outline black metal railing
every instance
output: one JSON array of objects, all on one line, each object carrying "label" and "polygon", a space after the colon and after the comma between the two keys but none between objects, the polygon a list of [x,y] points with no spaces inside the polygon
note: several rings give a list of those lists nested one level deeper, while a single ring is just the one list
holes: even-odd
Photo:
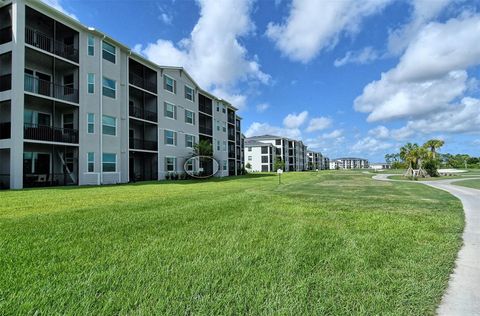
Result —
[{"label": "black metal railing", "polygon": [[130,72],[129,77],[129,83],[134,85],[138,87],[154,93],[157,93],[157,83],[150,80],[148,80],[134,73]]},{"label": "black metal railing", "polygon": [[212,128],[210,127],[205,126],[201,125],[199,127],[199,132],[203,134],[209,135],[213,135],[212,132]]},{"label": "black metal railing", "polygon": [[79,59],[78,49],[75,48],[74,45],[67,45],[57,40],[38,30],[29,27],[25,27],[25,42],[40,49],[54,54],[78,63]]},{"label": "black metal railing", "polygon": [[9,122],[3,122],[5,123],[0,123],[0,139],[9,139],[11,136],[11,123]]},{"label": "black metal railing", "polygon": [[129,115],[138,118],[154,122],[158,121],[157,113],[155,112],[150,111],[146,110],[141,107],[130,105],[129,108]]},{"label": "black metal railing", "polygon": [[130,175],[130,182],[148,181],[157,180],[158,180],[158,173],[153,171],[151,172],[146,171],[142,171],[138,173],[134,173]]},{"label": "black metal railing", "polygon": [[25,188],[34,187],[63,186],[70,185],[77,185],[76,177],[75,173],[68,173],[43,173],[23,174],[23,185]]},{"label": "black metal railing", "polygon": [[4,44],[9,42],[12,41],[12,28],[13,27],[10,26],[0,29],[0,44]]},{"label": "black metal railing", "polygon": [[235,125],[235,117],[234,112],[230,112],[229,110],[227,117],[228,117],[228,123]]},{"label": "black metal railing", "polygon": [[73,88],[69,86],[65,86],[56,84],[50,81],[40,79],[29,74],[24,74],[24,87],[25,91],[58,99],[75,103],[79,103],[79,94],[78,89]]},{"label": "black metal railing", "polygon": [[11,74],[7,74],[5,75],[1,75],[0,78],[0,92],[5,91],[11,90]]},{"label": "black metal railing", "polygon": [[148,150],[157,151],[158,146],[158,142],[157,141],[153,141],[141,139],[133,138],[129,138],[129,144],[130,142],[129,148],[132,149]]},{"label": "black metal railing", "polygon": [[235,134],[229,133],[228,136],[228,140],[231,141],[235,141]]},{"label": "black metal railing", "polygon": [[74,129],[64,128],[60,128],[40,125],[36,124],[26,123],[24,125],[24,138],[28,139],[45,141],[56,142],[69,143],[73,143],[78,144],[79,140],[79,135],[78,130]]}]

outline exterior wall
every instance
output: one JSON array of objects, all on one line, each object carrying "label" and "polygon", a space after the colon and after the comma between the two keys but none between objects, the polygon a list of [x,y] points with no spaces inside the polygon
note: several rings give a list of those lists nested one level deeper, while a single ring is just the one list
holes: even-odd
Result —
[{"label": "exterior wall", "polygon": [[261,157],[261,146],[255,147],[256,146],[249,147],[251,146],[246,146],[246,150],[245,155],[246,159],[245,160],[245,165],[249,162],[251,166],[250,170],[253,172],[261,172],[262,168]]}]

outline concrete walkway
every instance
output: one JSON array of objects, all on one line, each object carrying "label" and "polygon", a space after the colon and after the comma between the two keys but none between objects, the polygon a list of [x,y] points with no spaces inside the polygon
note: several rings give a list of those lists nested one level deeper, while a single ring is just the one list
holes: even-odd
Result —
[{"label": "concrete walkway", "polygon": [[[446,315],[450,316],[463,315],[480,315],[480,190],[453,185],[453,182],[480,178],[466,178],[462,179],[452,179],[432,181],[423,181],[413,182],[423,184],[446,191],[461,200],[464,209],[466,225],[463,234],[463,245],[458,254],[454,271],[450,277],[448,287],[437,310],[437,315]],[[382,181],[405,181],[399,180],[393,180],[387,179],[391,174],[380,174],[373,177],[374,179]]]}]

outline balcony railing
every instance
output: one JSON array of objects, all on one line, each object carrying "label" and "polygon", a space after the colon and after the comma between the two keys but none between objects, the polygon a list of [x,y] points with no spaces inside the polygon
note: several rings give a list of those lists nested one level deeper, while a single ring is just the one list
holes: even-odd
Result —
[{"label": "balcony railing", "polygon": [[130,84],[132,84],[138,87],[154,93],[157,93],[157,86],[156,82],[153,82],[149,80],[147,80],[140,76],[134,73],[130,72],[129,76],[129,80]]},{"label": "balcony railing", "polygon": [[7,74],[5,75],[1,75],[0,78],[0,92],[5,91],[11,90],[11,74]]},{"label": "balcony railing", "polygon": [[1,29],[0,30],[0,45],[3,44],[7,43],[11,41],[12,41],[12,28],[13,27],[9,26]]},{"label": "balcony railing", "polygon": [[36,124],[26,123],[24,125],[24,138],[27,139],[55,142],[70,143],[78,144],[79,140],[79,134],[77,129],[60,128],[40,125]]},{"label": "balcony railing", "polygon": [[203,134],[209,135],[213,135],[212,132],[212,128],[210,127],[200,125],[199,128],[199,132]]},{"label": "balcony railing", "polygon": [[157,151],[158,146],[158,142],[156,141],[151,141],[142,139],[130,138],[129,139],[129,144],[130,142],[129,148],[132,149],[149,150],[153,151]]},{"label": "balcony railing", "polygon": [[24,85],[25,91],[58,99],[75,103],[79,103],[79,93],[77,89],[67,86],[59,85],[54,83],[50,81],[40,79],[29,74],[24,74]]},{"label": "balcony railing", "polygon": [[130,116],[150,121],[154,122],[158,121],[156,112],[145,110],[141,107],[130,105],[129,108],[129,114]]},{"label": "balcony railing", "polygon": [[29,27],[25,27],[25,42],[40,49],[54,54],[78,63],[79,59],[78,49],[75,48],[74,45],[67,45],[39,31]]},{"label": "balcony railing", "polygon": [[0,123],[0,139],[7,139],[11,138],[11,123],[9,122],[3,122],[5,123]]},{"label": "balcony railing", "polygon": [[27,188],[30,187],[41,187],[56,186],[77,185],[76,181],[71,179],[76,179],[75,173],[68,173],[45,173],[23,174],[23,186]]}]

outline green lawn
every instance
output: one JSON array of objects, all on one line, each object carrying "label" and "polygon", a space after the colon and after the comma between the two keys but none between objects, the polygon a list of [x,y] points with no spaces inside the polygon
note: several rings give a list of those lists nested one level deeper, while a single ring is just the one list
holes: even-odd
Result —
[{"label": "green lawn", "polygon": [[387,314],[406,315],[433,314],[446,287],[461,240],[464,221],[461,203],[447,193],[419,184],[379,182],[360,172],[288,173],[283,175],[283,184],[278,186],[276,176],[262,174],[222,180],[168,182],[98,187],[38,189],[0,192],[0,314],[167,314],[174,315],[197,314],[267,314],[276,315]]},{"label": "green lawn", "polygon": [[480,190],[480,179],[475,179],[477,180],[468,180],[456,182],[453,183],[456,185],[472,188]]}]

